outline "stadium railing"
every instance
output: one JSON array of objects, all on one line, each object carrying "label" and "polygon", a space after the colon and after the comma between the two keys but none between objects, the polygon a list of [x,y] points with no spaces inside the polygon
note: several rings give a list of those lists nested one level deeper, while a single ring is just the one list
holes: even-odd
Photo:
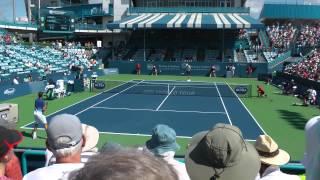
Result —
[{"label": "stadium railing", "polygon": [[23,22],[12,22],[4,21],[0,21],[0,27],[1,25],[10,26],[22,27],[29,28],[38,28],[38,25],[33,23]]},{"label": "stadium railing", "polygon": [[131,7],[133,8],[129,8],[129,13],[248,13],[250,12],[250,8],[239,8],[231,7],[227,8],[219,7],[177,7],[173,8],[169,7]]},{"label": "stadium railing", "polygon": [[97,25],[93,24],[75,24],[75,29],[78,30],[105,30],[104,26],[101,24],[95,24]]},{"label": "stadium railing", "polygon": [[[26,149],[16,149],[15,152],[18,156],[19,158],[20,156],[22,170],[23,174],[25,174],[31,171],[31,170],[43,167],[45,163],[45,150],[41,149],[42,150]],[[290,174],[303,174],[305,173],[305,169],[303,165],[301,163],[297,162],[291,162],[287,164],[282,166],[281,165],[281,170]],[[178,155],[174,157],[179,161],[184,163],[184,156],[180,156]]]},{"label": "stadium railing", "polygon": [[290,50],[286,52],[281,54],[271,62],[268,64],[269,69],[272,69],[273,68],[285,60],[291,56],[291,50]]},{"label": "stadium railing", "polygon": [[266,32],[266,31],[261,30],[259,33],[259,37],[265,47],[265,48],[269,48],[270,46],[269,40],[267,35]]},{"label": "stadium railing", "polygon": [[107,12],[104,8],[103,10],[102,4],[78,4],[80,5],[65,6],[60,9],[62,10],[73,11],[76,16],[76,17],[80,18],[87,17],[106,16],[111,15],[112,17],[113,13],[113,4],[109,4],[108,10]]}]

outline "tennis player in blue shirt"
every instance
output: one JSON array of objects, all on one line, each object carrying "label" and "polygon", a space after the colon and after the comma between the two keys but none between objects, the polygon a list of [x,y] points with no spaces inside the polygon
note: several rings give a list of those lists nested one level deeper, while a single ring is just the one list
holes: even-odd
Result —
[{"label": "tennis player in blue shirt", "polygon": [[47,107],[47,103],[43,100],[42,95],[43,97],[43,92],[39,92],[38,94],[38,98],[35,100],[34,113],[35,122],[34,125],[34,129],[32,131],[32,138],[35,139],[37,138],[36,132],[39,124],[44,124],[46,130],[47,128],[47,121],[45,116],[44,113],[46,111]]}]

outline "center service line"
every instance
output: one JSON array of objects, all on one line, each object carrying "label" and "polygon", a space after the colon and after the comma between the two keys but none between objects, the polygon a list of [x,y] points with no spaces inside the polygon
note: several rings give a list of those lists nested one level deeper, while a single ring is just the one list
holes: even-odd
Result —
[{"label": "center service line", "polygon": [[158,111],[167,99],[171,94],[175,88],[175,85],[173,88],[169,93],[164,99],[161,103],[157,108],[156,111]]}]

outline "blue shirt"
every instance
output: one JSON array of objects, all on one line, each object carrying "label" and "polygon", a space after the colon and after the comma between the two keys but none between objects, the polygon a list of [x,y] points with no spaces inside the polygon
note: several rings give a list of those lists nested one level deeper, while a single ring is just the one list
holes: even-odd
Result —
[{"label": "blue shirt", "polygon": [[43,99],[39,98],[35,100],[35,110],[42,111],[44,109],[45,105],[45,103]]}]

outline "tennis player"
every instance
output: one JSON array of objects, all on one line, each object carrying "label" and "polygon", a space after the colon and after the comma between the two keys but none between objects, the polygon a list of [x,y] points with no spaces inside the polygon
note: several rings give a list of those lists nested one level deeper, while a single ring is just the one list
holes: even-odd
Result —
[{"label": "tennis player", "polygon": [[187,64],[186,63],[185,72],[188,77],[187,81],[191,81],[191,77],[190,79],[191,73],[191,65]]},{"label": "tennis player", "polygon": [[158,76],[156,75],[158,75],[158,71],[156,65],[153,65],[152,70],[152,75]]},{"label": "tennis player", "polygon": [[35,122],[34,125],[34,129],[32,131],[32,138],[35,139],[37,138],[37,136],[36,132],[39,125],[39,124],[43,124],[45,127],[46,130],[47,128],[47,121],[45,116],[44,113],[45,112],[47,108],[47,104],[43,99],[43,92],[39,92],[38,94],[38,98],[35,100],[34,113]]}]

